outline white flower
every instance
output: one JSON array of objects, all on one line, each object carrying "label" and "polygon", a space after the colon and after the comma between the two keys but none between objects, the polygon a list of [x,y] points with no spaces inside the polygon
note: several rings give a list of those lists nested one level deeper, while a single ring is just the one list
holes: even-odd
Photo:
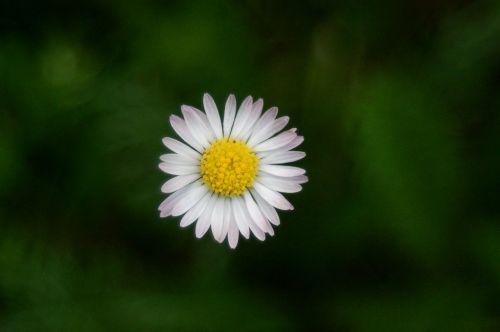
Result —
[{"label": "white flower", "polygon": [[294,210],[293,206],[281,193],[298,193],[302,188],[301,184],[309,181],[302,168],[280,165],[304,158],[306,153],[299,151],[291,151],[303,142],[303,137],[296,134],[296,127],[280,133],[290,120],[287,116],[276,118],[279,109],[273,107],[262,114],[263,100],[259,99],[254,102],[251,96],[247,97],[236,112],[236,98],[231,94],[227,100],[222,121],[213,99],[208,93],[203,98],[205,113],[193,107],[182,105],[183,118],[174,115],[170,115],[170,123],[175,131],[188,145],[169,137],[164,138],[163,142],[173,153],[161,155],[160,170],[175,176],[167,181],[161,188],[162,192],[170,194],[159,206],[160,217],[183,216],[180,222],[182,228],[196,222],[195,233],[199,239],[211,228],[215,240],[222,243],[227,236],[230,247],[235,248],[238,242],[239,234],[248,239],[251,231],[258,240],[265,240],[265,234],[275,235],[272,225],[279,225],[280,221],[275,209],[286,210]]}]

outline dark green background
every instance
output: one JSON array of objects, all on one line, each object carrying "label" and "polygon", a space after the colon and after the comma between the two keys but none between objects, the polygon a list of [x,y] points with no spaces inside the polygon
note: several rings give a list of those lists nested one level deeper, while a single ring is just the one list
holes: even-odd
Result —
[{"label": "dark green background", "polygon": [[[496,1],[273,1],[15,1],[2,1],[0,13],[0,331],[500,331],[500,3]],[[228,95],[263,97],[266,106],[277,105],[306,138],[302,148],[309,156],[298,164],[307,169],[310,180],[301,193],[288,196],[297,210],[281,214],[282,224],[267,241],[241,241],[236,251],[215,242],[210,235],[196,241],[193,229],[179,229],[177,219],[159,220],[157,208],[164,197],[159,188],[168,177],[158,170],[159,155],[166,152],[160,138],[173,134],[167,119],[185,103],[200,107],[203,92],[210,92],[221,106]]]}]

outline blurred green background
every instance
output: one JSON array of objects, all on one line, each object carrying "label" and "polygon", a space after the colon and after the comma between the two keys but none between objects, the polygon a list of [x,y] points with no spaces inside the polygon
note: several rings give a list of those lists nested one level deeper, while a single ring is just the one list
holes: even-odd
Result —
[{"label": "blurred green background", "polygon": [[[500,2],[459,0],[371,1],[141,1],[20,1],[1,1],[0,14],[0,331],[500,331]],[[166,152],[160,138],[173,134],[167,119],[185,103],[200,107],[203,92],[210,92],[221,106],[228,95],[263,97],[267,107],[277,105],[306,138],[302,148],[309,156],[298,164],[307,169],[310,180],[302,193],[288,196],[297,209],[291,213],[281,213],[282,224],[267,241],[243,240],[234,251],[208,237],[196,241],[193,229],[179,229],[177,219],[160,220],[157,209],[164,196],[159,189],[167,177],[158,170],[159,155]]]}]

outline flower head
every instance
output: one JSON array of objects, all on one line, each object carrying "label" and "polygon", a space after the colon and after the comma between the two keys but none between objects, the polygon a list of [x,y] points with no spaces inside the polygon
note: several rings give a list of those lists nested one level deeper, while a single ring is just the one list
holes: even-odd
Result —
[{"label": "flower head", "polygon": [[180,227],[186,227],[196,222],[195,233],[199,239],[211,228],[215,240],[221,243],[227,238],[231,248],[236,248],[240,234],[248,239],[251,233],[260,240],[264,240],[266,234],[274,235],[273,225],[277,226],[281,222],[275,209],[286,210],[293,210],[293,205],[280,193],[290,193],[299,192],[302,188],[301,184],[308,181],[302,168],[281,165],[305,158],[305,152],[291,151],[303,142],[303,137],[298,135],[295,128],[282,131],[290,119],[286,116],[276,118],[279,109],[273,107],[262,114],[263,104],[262,98],[255,101],[249,95],[241,104],[238,111],[234,95],[228,96],[222,120],[215,103],[209,93],[203,96],[204,112],[190,106],[181,106],[183,118],[171,114],[170,122],[174,130],[185,143],[169,137],[163,138],[163,143],[173,152],[161,156],[160,170],[175,176],[167,181],[160,190],[170,195],[159,205],[160,217],[182,216]]}]

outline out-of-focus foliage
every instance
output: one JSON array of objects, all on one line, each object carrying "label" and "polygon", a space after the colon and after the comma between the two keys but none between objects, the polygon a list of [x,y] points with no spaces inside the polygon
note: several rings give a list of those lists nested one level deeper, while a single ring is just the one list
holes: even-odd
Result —
[{"label": "out-of-focus foliage", "polygon": [[[321,1],[192,1],[10,1],[0,4],[0,331],[500,331],[500,5],[497,1]],[[302,193],[289,197],[297,209],[284,214],[274,239],[242,241],[235,252],[208,237],[196,241],[191,230],[180,230],[176,219],[159,220],[157,208],[163,197],[159,189],[166,178],[157,168],[158,158],[165,151],[160,138],[173,134],[167,120],[183,104],[201,105],[202,92],[211,92],[221,106],[227,94],[262,96],[268,106],[278,105],[306,138],[303,148],[309,156],[301,162],[311,178]]]}]

